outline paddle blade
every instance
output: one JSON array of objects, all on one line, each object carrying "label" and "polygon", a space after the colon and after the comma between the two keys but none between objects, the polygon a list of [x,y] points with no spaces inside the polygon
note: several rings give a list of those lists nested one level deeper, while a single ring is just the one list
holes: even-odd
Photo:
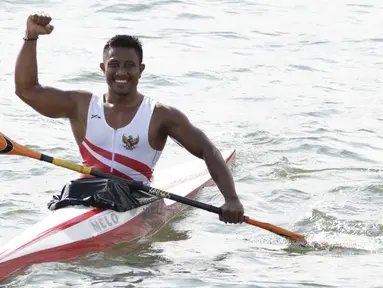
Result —
[{"label": "paddle blade", "polygon": [[262,222],[251,219],[247,216],[246,216],[244,220],[245,223],[264,229],[283,237],[290,241],[300,243],[306,244],[307,242],[304,235],[289,231],[280,227],[267,223]]},{"label": "paddle blade", "polygon": [[12,140],[11,139],[0,132],[0,154],[15,155],[24,156],[40,160],[41,154],[28,148],[23,146]]}]

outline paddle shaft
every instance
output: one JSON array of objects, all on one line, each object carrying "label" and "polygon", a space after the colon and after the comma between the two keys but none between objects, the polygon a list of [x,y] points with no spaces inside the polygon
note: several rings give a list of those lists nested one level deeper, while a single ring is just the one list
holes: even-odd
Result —
[{"label": "paddle shaft", "polygon": [[152,195],[170,199],[181,203],[208,211],[214,213],[221,215],[222,211],[220,208],[184,197],[159,189],[155,188],[145,185],[141,182],[128,180],[111,174],[106,173],[87,167],[76,164],[75,163],[59,159],[43,154],[42,153],[39,160],[57,165],[80,173],[89,175],[94,176],[99,178],[114,179],[120,181],[126,182],[132,189],[141,190],[146,192]]},{"label": "paddle shaft", "polygon": [[[81,173],[101,178],[113,179],[126,182],[131,188],[144,191],[152,195],[170,199],[187,205],[220,215],[222,215],[222,211],[221,208],[184,197],[156,188],[145,185],[141,182],[128,180],[117,176],[96,170],[67,161],[51,157],[44,154],[41,154],[40,160],[54,164]],[[304,236],[300,234],[292,232],[271,224],[254,220],[247,216],[244,216],[244,222],[251,225],[264,229],[283,237],[291,241],[305,241]]]},{"label": "paddle shaft", "polygon": [[[68,161],[46,155],[33,150],[19,144],[13,141],[0,132],[0,154],[4,154],[24,156],[34,159],[50,163],[70,170],[100,178],[107,178],[125,182],[134,189],[141,190],[146,192],[152,195],[170,199],[187,205],[220,215],[222,215],[222,210],[218,207],[200,202],[159,189],[145,185],[141,182],[128,180],[111,174],[106,173],[84,166]],[[249,218],[248,216],[244,216],[243,222],[264,229],[283,237],[291,241],[295,241],[306,242],[305,238],[303,235],[289,231],[274,225],[257,221]]]}]

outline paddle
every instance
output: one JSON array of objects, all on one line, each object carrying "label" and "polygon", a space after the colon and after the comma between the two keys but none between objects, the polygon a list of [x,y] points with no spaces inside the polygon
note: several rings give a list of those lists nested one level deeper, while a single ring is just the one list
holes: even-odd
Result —
[{"label": "paddle", "polygon": [[[221,209],[217,207],[187,198],[148,186],[140,182],[127,180],[114,175],[101,172],[88,167],[79,165],[75,163],[52,157],[38,152],[21,145],[12,140],[0,132],[0,154],[24,156],[34,159],[46,162],[84,174],[102,178],[109,178],[116,179],[127,182],[133,189],[141,190],[153,195],[165,198],[214,213],[220,215],[222,214]],[[251,225],[264,229],[283,237],[290,241],[299,243],[299,245],[306,246],[307,242],[304,236],[300,234],[286,230],[280,227],[267,223],[257,221],[252,219],[248,216],[244,216],[244,222]]]}]

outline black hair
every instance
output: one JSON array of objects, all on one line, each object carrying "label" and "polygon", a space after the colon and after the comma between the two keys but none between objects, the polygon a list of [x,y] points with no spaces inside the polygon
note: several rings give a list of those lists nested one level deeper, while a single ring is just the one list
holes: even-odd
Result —
[{"label": "black hair", "polygon": [[133,48],[136,52],[139,59],[140,64],[142,63],[143,59],[143,53],[142,44],[138,38],[134,36],[126,35],[115,35],[115,36],[108,40],[104,47],[103,52],[103,56],[105,60],[106,54],[110,48],[114,47],[127,48]]}]

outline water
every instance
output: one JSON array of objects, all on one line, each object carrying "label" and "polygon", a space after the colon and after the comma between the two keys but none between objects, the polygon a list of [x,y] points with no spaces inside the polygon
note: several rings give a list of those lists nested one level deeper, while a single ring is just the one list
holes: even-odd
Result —
[{"label": "water", "polygon": [[[131,33],[141,37],[144,45],[144,61],[147,66],[140,84],[140,90],[184,111],[193,123],[203,129],[219,148],[238,148],[238,157],[233,172],[238,192],[249,216],[304,234],[311,240],[340,244],[345,248],[321,251],[305,250],[290,247],[280,236],[246,225],[223,225],[214,215],[195,209],[188,209],[159,233],[141,245],[132,255],[121,253],[121,247],[116,247],[116,255],[99,253],[68,263],[53,263],[34,266],[11,281],[8,287],[62,287],[68,285],[86,287],[273,287],[383,287],[380,275],[383,262],[383,229],[381,224],[383,143],[381,128],[383,47],[382,26],[382,3],[378,1],[243,1],[65,1],[28,1],[16,0],[0,2],[1,69],[0,82],[0,130],[19,142],[55,156],[75,161],[81,160],[66,120],[43,118],[14,95],[13,76],[15,60],[22,43],[26,17],[32,12],[42,10],[51,13],[55,29],[51,35],[40,37],[38,44],[39,78],[42,83],[65,89],[105,90],[103,77],[98,67],[104,42],[116,33]],[[0,246],[47,215],[46,203],[75,173],[24,158],[6,156],[0,159],[1,174],[0,213]],[[189,155],[170,140],[158,165],[159,169],[191,159]],[[214,187],[203,190],[198,199],[217,205],[223,203],[219,191]]]}]

